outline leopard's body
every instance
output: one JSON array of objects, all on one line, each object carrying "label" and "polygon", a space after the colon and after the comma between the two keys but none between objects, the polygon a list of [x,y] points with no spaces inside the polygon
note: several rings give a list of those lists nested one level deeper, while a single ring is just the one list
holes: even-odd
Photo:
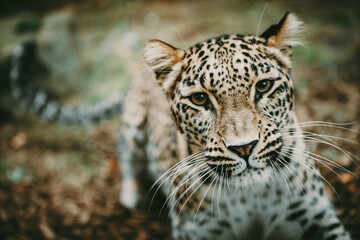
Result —
[{"label": "leopard's body", "polygon": [[[145,206],[145,199],[152,181],[158,181],[154,189],[160,188],[166,197],[173,227],[174,239],[280,239],[321,239],[328,240],[351,239],[339,220],[325,191],[321,176],[312,159],[307,157],[301,130],[298,125],[294,110],[294,94],[292,81],[290,77],[291,61],[291,47],[297,44],[294,36],[302,23],[292,14],[287,14],[278,24],[273,26],[259,37],[238,35],[223,35],[200,43],[184,51],[155,40],[148,42],[144,48],[143,58],[153,72],[146,70],[134,78],[125,98],[122,116],[123,121],[118,144],[123,181],[120,197],[122,203],[129,208]],[[13,79],[19,76],[14,73]]]}]

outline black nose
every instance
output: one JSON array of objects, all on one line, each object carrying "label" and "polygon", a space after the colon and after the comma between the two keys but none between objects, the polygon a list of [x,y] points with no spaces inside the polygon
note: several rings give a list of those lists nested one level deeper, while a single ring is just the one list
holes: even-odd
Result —
[{"label": "black nose", "polygon": [[258,140],[255,140],[251,142],[243,145],[236,145],[228,146],[227,148],[235,153],[247,161],[253,150],[255,146],[258,142]]}]

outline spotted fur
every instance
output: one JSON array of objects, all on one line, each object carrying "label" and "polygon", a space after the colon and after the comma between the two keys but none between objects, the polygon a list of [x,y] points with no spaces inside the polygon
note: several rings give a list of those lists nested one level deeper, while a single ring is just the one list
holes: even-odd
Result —
[{"label": "spotted fur", "polygon": [[[165,193],[167,206],[172,222],[174,239],[239,239],[246,240],[279,239],[298,240],[303,239],[344,240],[351,239],[339,219],[325,191],[321,176],[312,159],[304,153],[305,147],[294,110],[294,90],[291,76],[291,48],[299,44],[297,36],[303,25],[294,14],[286,14],[278,24],[273,25],[259,37],[234,34],[215,37],[199,43],[186,50],[180,50],[158,40],[151,40],[144,46],[143,57],[148,67],[134,78],[125,98],[123,109],[123,123],[120,133],[118,147],[123,179],[120,200],[126,207],[133,208],[147,206],[146,196],[152,181],[156,181],[152,191]],[[204,104],[195,104],[193,96],[200,93],[207,98]],[[257,87],[259,83],[269,84],[269,90],[262,92]]]}]

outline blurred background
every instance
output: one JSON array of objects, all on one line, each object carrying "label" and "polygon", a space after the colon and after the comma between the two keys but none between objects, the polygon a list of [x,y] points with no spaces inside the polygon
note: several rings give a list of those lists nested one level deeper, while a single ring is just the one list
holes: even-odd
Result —
[{"label": "blurred background", "polygon": [[[270,25],[278,22],[287,10],[294,12],[305,22],[304,45],[296,48],[293,55],[294,67],[292,73],[296,89],[296,107],[300,122],[317,120],[339,123],[353,123],[346,126],[349,130],[327,127],[311,127],[306,130],[338,137],[335,141],[337,145],[353,154],[353,158],[359,157],[359,144],[339,139],[344,138],[360,143],[360,115],[360,1],[311,0],[295,1],[253,1],[249,0],[233,1],[169,1],[163,0],[147,1],[101,0],[2,0],[0,12],[0,239],[170,239],[171,228],[169,220],[155,212],[142,212],[126,210],[119,202],[120,176],[116,148],[116,140],[121,119],[114,119],[88,129],[79,129],[42,122],[39,118],[21,110],[10,94],[9,81],[9,56],[16,45],[30,37],[35,38],[39,45],[40,57],[47,63],[49,71],[36,81],[66,104],[94,103],[126,88],[133,74],[141,68],[141,48],[147,40],[157,38],[178,47],[185,48],[207,38],[225,33],[256,34],[261,13],[267,4],[259,29],[260,34]],[[328,188],[341,217],[354,239],[360,239],[360,180],[351,174],[332,167],[319,166],[325,177],[334,188]],[[315,153],[335,161],[356,174],[360,175],[360,168],[348,156],[336,148],[314,143],[308,147]]]}]

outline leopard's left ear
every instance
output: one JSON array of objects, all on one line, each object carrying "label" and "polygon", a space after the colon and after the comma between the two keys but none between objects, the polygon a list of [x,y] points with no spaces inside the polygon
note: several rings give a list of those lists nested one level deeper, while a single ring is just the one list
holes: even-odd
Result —
[{"label": "leopard's left ear", "polygon": [[280,21],[279,23],[271,26],[259,37],[266,38],[266,45],[280,49],[284,54],[290,56],[291,54],[291,47],[296,46],[301,44],[298,34],[303,31],[303,22],[299,20],[295,14],[287,12]]},{"label": "leopard's left ear", "polygon": [[143,49],[143,59],[147,64],[153,71],[160,86],[168,93],[175,81],[177,76],[179,73],[182,65],[182,61],[185,55],[185,51],[175,48],[168,44],[159,40],[151,40],[146,43]]}]

